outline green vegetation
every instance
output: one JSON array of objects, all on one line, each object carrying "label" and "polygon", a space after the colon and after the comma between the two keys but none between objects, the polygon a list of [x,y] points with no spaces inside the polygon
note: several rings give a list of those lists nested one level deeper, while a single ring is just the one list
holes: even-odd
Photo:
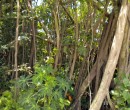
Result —
[{"label": "green vegetation", "polygon": [[113,99],[115,103],[115,108],[122,110],[129,110],[130,108],[130,79],[124,75],[122,75],[122,79],[124,79],[122,81],[118,79],[115,79],[115,84],[119,84],[118,85],[115,89],[116,90],[111,91],[112,95],[113,95]]},{"label": "green vegetation", "polygon": [[32,75],[25,76],[21,76],[17,82],[16,83],[18,88],[19,94],[16,100],[13,99],[14,95],[13,95],[15,91],[14,92],[15,87],[13,85],[11,88],[11,92],[7,91],[3,92],[2,96],[0,99],[0,109],[7,110],[15,110],[13,109],[20,110],[42,110],[40,109],[47,110],[61,110],[66,106],[70,105],[70,104],[69,100],[65,99],[65,95],[64,93],[70,89],[69,83],[67,83],[67,79],[66,81],[63,77],[61,77],[57,74],[58,75],[53,75],[53,70],[52,66],[49,65],[45,66],[38,66],[38,64],[35,68],[35,70],[36,74]]},{"label": "green vegetation", "polygon": [[[40,0],[0,0],[0,110],[90,110],[98,106],[97,110],[108,110],[112,109],[123,110],[130,110],[130,79],[129,81],[130,66],[129,59],[130,53],[129,49],[130,45],[129,40],[129,15],[126,9],[125,7],[128,6],[128,0],[55,0],[41,0],[41,4],[37,4]],[[110,83],[113,79],[114,72],[116,74],[115,87],[111,87]],[[107,93],[111,95],[111,99],[108,99]],[[95,103],[94,98],[101,99]],[[113,91],[108,91],[110,86]],[[126,15],[128,14],[128,18],[126,20]],[[128,77],[125,77],[127,73]],[[98,93],[99,97],[96,97]],[[122,5],[123,7],[120,11]]]}]

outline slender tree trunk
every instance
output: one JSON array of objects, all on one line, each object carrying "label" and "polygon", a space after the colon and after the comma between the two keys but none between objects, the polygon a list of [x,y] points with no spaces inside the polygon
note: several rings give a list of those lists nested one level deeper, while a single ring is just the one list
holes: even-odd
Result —
[{"label": "slender tree trunk", "polygon": [[78,21],[77,9],[77,5],[76,2],[74,3],[76,8],[75,11],[75,16],[74,20],[75,26],[75,38],[76,44],[75,42],[76,46],[75,44],[73,59],[72,64],[70,70],[69,77],[70,81],[73,77],[73,74],[76,61],[77,57],[77,43],[79,35]]},{"label": "slender tree trunk", "polygon": [[54,17],[55,25],[56,33],[56,37],[57,35],[56,39],[56,43],[57,49],[58,50],[56,54],[55,60],[55,64],[54,68],[57,70],[58,63],[59,59],[60,51],[60,31],[59,18],[59,14],[58,16],[59,12],[59,2],[60,1],[56,0],[55,8],[57,8],[53,11]]},{"label": "slender tree trunk", "polygon": [[2,17],[2,0],[0,2],[0,17]]},{"label": "slender tree trunk", "polygon": [[[15,78],[17,81],[18,77],[18,58],[17,60],[18,54],[18,41],[19,29],[19,25],[20,11],[20,5],[19,0],[17,0],[17,17],[16,26],[16,30],[15,43],[15,54],[14,59],[15,57],[14,61],[15,60],[14,68],[15,74]],[[17,84],[15,87],[15,99],[17,96]]]},{"label": "slender tree trunk", "polygon": [[116,67],[120,52],[123,40],[125,29],[126,21],[127,21],[128,5],[127,7],[128,1],[126,0],[121,1],[123,2],[121,8],[119,15],[119,18],[118,19],[116,32],[114,37],[111,49],[109,56],[108,61],[106,65],[106,66],[103,77],[100,87],[96,95],[96,96],[93,101],[91,105],[90,104],[90,109],[88,110],[100,110],[100,108],[105,97],[106,97],[108,89],[109,89],[110,84],[113,77],[114,72]]},{"label": "slender tree trunk", "polygon": [[35,27],[34,18],[31,22],[31,31],[32,35],[31,38],[32,36],[31,43],[31,50],[30,61],[30,65],[32,71],[33,69],[33,67],[36,61],[36,40],[35,31]]},{"label": "slender tree trunk", "polygon": [[[36,41],[35,28],[35,24],[34,17],[31,21],[31,51],[29,64],[31,68],[32,72],[33,71],[33,67],[36,61]],[[32,5],[32,1],[30,0],[28,0],[28,7],[31,12],[32,14],[33,12]]]}]

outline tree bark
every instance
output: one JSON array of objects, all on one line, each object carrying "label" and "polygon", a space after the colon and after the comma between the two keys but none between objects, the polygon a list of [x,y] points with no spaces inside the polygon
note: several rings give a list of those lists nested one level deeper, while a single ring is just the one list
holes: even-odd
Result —
[{"label": "tree bark", "polygon": [[[99,42],[101,42],[99,48],[100,48],[97,57],[98,55],[98,58],[92,68],[90,72],[81,85],[78,89],[78,92],[77,92],[75,100],[72,106],[71,107],[71,108],[75,107],[76,104],[80,99],[84,93],[87,88],[95,77],[98,71],[99,72],[101,71],[99,70],[103,67],[104,68],[108,58],[109,50],[110,47],[112,43],[111,44],[114,35],[115,33],[116,26],[117,20],[117,16],[113,13],[112,12],[109,18],[108,24],[105,25],[104,28],[102,35],[101,41]],[[108,33],[112,32],[111,33],[111,34]],[[98,70],[96,69],[99,68]],[[98,65],[99,64],[101,65]]]},{"label": "tree bark", "polygon": [[[36,39],[35,30],[36,32],[35,27],[35,22],[34,17],[31,21],[31,51],[29,63],[30,66],[32,71],[34,71],[33,67],[36,61]],[[28,8],[31,13],[33,13],[32,5],[32,1],[30,0],[28,0]]]},{"label": "tree bark", "polygon": [[[18,41],[19,29],[19,25],[20,11],[20,5],[19,0],[17,0],[17,17],[16,26],[16,30],[15,43],[15,54],[14,58],[15,62],[14,61],[15,64],[14,65],[15,77],[16,81],[18,78]],[[17,85],[15,85],[15,100],[17,97]]]},{"label": "tree bark", "polygon": [[104,99],[105,98],[107,94],[107,90],[109,89],[110,84],[113,77],[114,72],[116,67],[120,52],[123,40],[125,28],[126,22],[127,20],[128,6],[127,7],[128,2],[127,0],[123,0],[122,3],[121,9],[119,15],[118,19],[116,32],[114,37],[111,49],[109,56],[108,61],[106,65],[106,66],[103,77],[100,87],[96,95],[96,96],[93,101],[91,105],[90,104],[90,109],[88,110],[100,110],[100,108]]},{"label": "tree bark", "polygon": [[55,66],[54,67],[56,71],[58,66],[59,61],[60,49],[61,48],[60,45],[60,28],[59,15],[59,2],[60,1],[56,0],[55,9],[53,12],[54,16],[55,27],[56,35],[56,44],[58,52],[56,53],[55,62]]},{"label": "tree bark", "polygon": [[[121,52],[119,57],[118,66],[119,69],[118,76],[120,79],[122,76],[122,74],[127,73],[128,67],[129,61],[128,63],[129,59],[129,42],[130,36],[129,35],[130,29],[129,24],[130,26],[129,22],[130,24],[129,20],[130,14],[128,14],[128,17],[125,29],[125,33],[123,41],[123,46],[122,44]],[[128,6],[128,10],[130,11],[130,3]]]},{"label": "tree bark", "polygon": [[[76,62],[77,56],[77,44],[75,43],[76,44],[74,48],[73,60],[71,66],[69,74],[69,79],[72,80],[73,79],[73,75]],[[74,24],[75,22],[75,40],[77,43],[79,35],[78,21],[77,9],[77,5],[75,1],[74,3],[76,8],[75,11]]]}]

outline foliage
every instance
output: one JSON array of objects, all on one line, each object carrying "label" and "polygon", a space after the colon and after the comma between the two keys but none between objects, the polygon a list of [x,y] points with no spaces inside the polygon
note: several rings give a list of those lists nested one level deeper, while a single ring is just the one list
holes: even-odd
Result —
[{"label": "foliage", "polygon": [[15,101],[11,92],[9,91],[5,91],[1,94],[3,95],[0,97],[0,110],[24,110],[22,108],[18,107],[17,103]]},{"label": "foliage", "polygon": [[[14,61],[15,47],[15,41],[17,14],[17,8],[15,0],[1,0],[0,3],[0,64],[0,88],[2,88],[0,91],[0,104],[1,110],[55,110],[59,110],[66,109],[72,100],[75,101],[80,90],[76,90],[81,87],[84,80],[86,78],[97,59],[101,57],[98,54],[100,49],[99,45],[102,41],[105,35],[104,33],[109,33],[103,31],[105,26],[109,22],[108,20],[111,15],[112,10],[118,0],[114,1],[112,0],[108,1],[102,0],[77,0],[75,1],[71,0],[20,0],[20,17],[19,22],[18,45],[18,58],[17,56],[18,64],[18,78],[17,82],[13,83],[10,90],[10,80],[14,81],[15,77]],[[82,109],[88,109],[90,103],[88,103],[91,98],[88,94],[89,90],[87,88],[84,95],[81,99],[81,103]],[[98,70],[104,70],[106,62],[103,57],[103,61],[105,61]],[[92,87],[90,87],[93,96],[95,97],[93,81],[92,83]],[[71,80],[74,83],[71,86],[69,79],[71,74],[73,76]],[[18,92],[18,96],[16,100],[14,97],[14,92]],[[37,5],[38,1],[41,1],[41,4]],[[18,87],[18,91],[15,91],[17,86]],[[68,97],[69,101],[65,98]],[[69,93],[65,93],[69,90]],[[74,97],[71,98],[72,94]],[[109,10],[107,13],[107,9]],[[107,39],[106,42],[107,45]]]},{"label": "foliage", "polygon": [[113,90],[111,92],[113,96],[113,99],[115,103],[115,108],[122,110],[130,110],[130,79],[124,75],[122,76],[122,80],[120,80],[117,78],[116,77],[115,82],[118,86]]},{"label": "foliage", "polygon": [[17,82],[16,83],[19,88],[19,95],[16,102],[13,97],[14,91],[14,85],[12,88],[12,93],[8,91],[3,92],[2,97],[0,97],[0,105],[1,109],[6,110],[15,110],[13,109],[20,110],[58,110],[62,110],[67,106],[70,104],[69,100],[65,99],[65,91],[67,91],[70,87],[68,82],[64,78],[57,75],[58,76],[55,76],[53,75],[54,71],[52,67],[52,65],[47,65],[45,66],[41,65],[37,65],[36,64],[35,69],[36,74],[25,76],[26,75],[21,76]]},{"label": "foliage", "polygon": [[7,76],[8,70],[9,68],[5,66],[1,66],[0,69],[0,80],[1,84],[0,82],[0,88],[2,88],[0,91],[1,92],[5,90],[9,89],[9,87],[10,83],[6,80],[9,80],[8,75]]}]

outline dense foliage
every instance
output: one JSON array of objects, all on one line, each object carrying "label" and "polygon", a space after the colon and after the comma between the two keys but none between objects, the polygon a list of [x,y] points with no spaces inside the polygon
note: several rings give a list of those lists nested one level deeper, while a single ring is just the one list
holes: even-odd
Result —
[{"label": "dense foliage", "polygon": [[[107,63],[113,38],[117,27],[116,26],[121,6],[121,0],[1,0],[0,3],[0,110],[71,110],[88,110],[97,92],[103,77],[105,68]],[[130,102],[130,84],[129,77],[124,74],[130,72],[128,68],[129,62],[129,53],[124,57],[128,59],[124,60],[121,54],[115,72],[116,76],[112,79],[116,79],[116,81],[110,85],[110,92],[112,104],[116,109],[129,110]],[[108,98],[105,98],[104,102],[102,105],[101,110],[106,110],[111,108]],[[122,73],[121,71],[125,61],[127,63],[125,69]],[[128,44],[127,52],[129,52],[129,44],[130,43],[124,43],[125,47]],[[126,33],[129,30],[126,25]],[[123,77],[118,77],[118,75],[123,75]]]},{"label": "dense foliage", "polygon": [[19,95],[17,99],[17,103],[13,98],[14,91],[15,89],[13,85],[11,88],[11,92],[7,91],[6,91],[2,93],[2,97],[0,99],[0,109],[7,110],[15,110],[13,109],[20,110],[42,110],[40,109],[47,110],[58,110],[58,109],[62,110],[64,107],[65,106],[70,104],[69,100],[67,99],[65,99],[64,95],[65,91],[69,90],[69,84],[64,78],[59,76],[58,74],[56,75],[52,74],[54,73],[54,71],[51,65],[45,66],[38,66],[38,64],[35,68],[36,73],[33,75],[24,76],[24,75],[20,77],[16,84],[17,84],[19,91]]}]

